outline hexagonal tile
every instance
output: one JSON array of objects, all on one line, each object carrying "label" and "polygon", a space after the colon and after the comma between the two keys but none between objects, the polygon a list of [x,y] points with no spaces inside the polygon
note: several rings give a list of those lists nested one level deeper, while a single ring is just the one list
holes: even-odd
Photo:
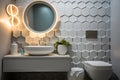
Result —
[{"label": "hexagonal tile", "polygon": [[22,36],[25,37],[29,36],[29,31],[26,29],[22,31]]},{"label": "hexagonal tile", "polygon": [[77,8],[76,7],[73,11],[73,15],[77,16],[81,15],[81,9]]},{"label": "hexagonal tile", "polygon": [[111,31],[109,30],[106,31],[106,36],[110,37],[111,35]]},{"label": "hexagonal tile", "polygon": [[72,15],[72,9],[73,11],[72,6],[73,5],[69,2],[68,1],[65,5],[64,9],[65,15],[70,16]]},{"label": "hexagonal tile", "polygon": [[98,2],[102,3],[106,0],[97,0]]},{"label": "hexagonal tile", "polygon": [[64,28],[64,24],[66,23],[62,22],[61,22],[59,26],[59,30],[63,30]]},{"label": "hexagonal tile", "polygon": [[106,26],[105,22],[99,22],[98,25],[98,29],[103,30],[107,29],[106,28]]},{"label": "hexagonal tile", "polygon": [[80,60],[77,56],[73,56],[75,57],[72,57],[74,63],[78,63]]},{"label": "hexagonal tile", "polygon": [[70,0],[71,3],[75,2],[77,0]]},{"label": "hexagonal tile", "polygon": [[[59,36],[63,38],[64,36],[64,39],[67,35],[68,37],[68,35],[67,31],[63,30],[61,32],[61,36]],[[69,34],[69,36],[70,36],[70,35]]]},{"label": "hexagonal tile", "polygon": [[60,0],[65,3],[69,0]]},{"label": "hexagonal tile", "polygon": [[[48,1],[53,2],[55,0],[50,0]],[[25,1],[26,1],[27,0],[25,0]]]},{"label": "hexagonal tile", "polygon": [[84,36],[85,35],[85,31],[81,30],[77,31],[76,32],[77,37],[81,37],[80,38]]},{"label": "hexagonal tile", "polygon": [[22,31],[22,30],[26,29],[23,23],[20,23],[19,27],[18,25],[18,30]]},{"label": "hexagonal tile", "polygon": [[105,51],[100,50],[98,53],[98,57],[101,58],[104,56],[105,56]]},{"label": "hexagonal tile", "polygon": [[35,37],[44,38],[47,34],[47,33],[45,34],[37,34],[37,36]]},{"label": "hexagonal tile", "polygon": [[98,32],[98,36],[103,37],[106,35],[106,31],[105,30],[101,30]]},{"label": "hexagonal tile", "polygon": [[93,3],[94,3],[98,0],[88,0],[91,1]]},{"label": "hexagonal tile", "polygon": [[110,6],[108,2],[104,2],[103,4],[102,2],[102,6],[105,8],[108,8]]},{"label": "hexagonal tile", "polygon": [[109,57],[105,56],[101,58],[103,59],[102,60],[106,62],[109,62]]},{"label": "hexagonal tile", "polygon": [[[59,3],[61,0],[55,0],[55,2]],[[54,0],[53,0],[54,1]]]},{"label": "hexagonal tile", "polygon": [[78,4],[81,9],[86,7],[85,3],[81,1],[81,2],[78,3]]},{"label": "hexagonal tile", "polygon": [[82,57],[84,58],[89,57],[89,51],[85,50],[86,51],[82,51]]},{"label": "hexagonal tile", "polygon": [[53,37],[54,35],[54,31],[50,31],[52,32],[47,33],[48,38],[49,37]]},{"label": "hexagonal tile", "polygon": [[56,37],[60,37],[60,33],[61,35],[60,30],[56,30],[58,31],[55,31],[55,35]]},{"label": "hexagonal tile", "polygon": [[106,56],[110,58],[111,56],[111,50],[106,50],[108,51],[104,51],[106,52]]},{"label": "hexagonal tile", "polygon": [[87,2],[86,5],[86,7],[91,8],[94,6],[92,2]]},{"label": "hexagonal tile", "polygon": [[62,16],[61,18],[61,22],[66,22],[70,19],[66,16]]},{"label": "hexagonal tile", "polygon": [[47,43],[45,44],[49,43],[50,39],[50,38],[46,36],[46,37],[43,38],[43,42],[44,41]]},{"label": "hexagonal tile", "polygon": [[13,36],[11,37],[12,39],[10,40],[17,42],[17,38]]},{"label": "hexagonal tile", "polygon": [[66,39],[65,37],[65,40],[71,43],[73,42],[71,37],[67,37]]},{"label": "hexagonal tile", "polygon": [[110,21],[109,17],[107,16],[103,16],[103,21],[107,23],[108,22]]},{"label": "hexagonal tile", "polygon": [[105,14],[105,8],[101,8],[98,10],[98,14],[101,16],[104,16]]},{"label": "hexagonal tile", "polygon": [[58,2],[54,1],[50,3],[52,3],[52,5],[54,5],[57,9],[57,3]]},{"label": "hexagonal tile", "polygon": [[110,16],[111,15],[111,11],[110,7],[105,9],[106,12],[105,12],[107,16]]},{"label": "hexagonal tile", "polygon": [[96,2],[94,5],[97,9],[101,8],[102,6],[100,2]]},{"label": "hexagonal tile", "polygon": [[90,9],[90,15],[92,16],[96,16],[97,14],[97,9],[93,7],[93,8]]},{"label": "hexagonal tile", "polygon": [[77,45],[76,44],[72,44],[72,51],[77,51]]},{"label": "hexagonal tile", "polygon": [[25,0],[24,0],[21,0],[16,2],[21,3],[25,2]]},{"label": "hexagonal tile", "polygon": [[59,2],[57,6],[57,10],[60,16],[63,16],[64,14],[64,3],[60,2]]},{"label": "hexagonal tile", "polygon": [[100,61],[100,58],[97,56],[96,56],[92,59],[95,61]]},{"label": "hexagonal tile", "polygon": [[90,9],[86,7],[87,8],[82,9],[82,15],[87,16],[89,15],[89,11]]},{"label": "hexagonal tile", "polygon": [[78,21],[83,22],[87,21],[86,20],[86,17],[82,16],[79,16],[78,19]]},{"label": "hexagonal tile", "polygon": [[29,33],[30,37],[34,38],[38,36],[38,34],[36,33],[31,32]]},{"label": "hexagonal tile", "polygon": [[74,2],[74,4],[72,4],[72,7],[73,9],[78,7],[78,2]]},{"label": "hexagonal tile", "polygon": [[103,38],[102,39],[102,43],[106,44],[110,42],[110,38],[109,37],[105,37]]},{"label": "hexagonal tile", "polygon": [[32,38],[29,36],[28,35],[25,39],[25,42],[29,44],[33,42],[34,40],[34,38]]},{"label": "hexagonal tile", "polygon": [[[41,46],[45,46],[46,44],[46,42],[42,41],[40,41],[39,45]],[[52,42],[52,44],[53,44],[53,43]]]},{"label": "hexagonal tile", "polygon": [[76,22],[77,21],[77,17],[73,16],[72,16],[69,18],[71,22]]},{"label": "hexagonal tile", "polygon": [[66,35],[64,35],[68,37],[75,38],[76,36],[76,32],[74,31],[69,31],[67,32],[66,30]]},{"label": "hexagonal tile", "polygon": [[73,26],[72,22],[66,22],[64,27],[65,27],[66,32],[67,31],[71,31]]},{"label": "hexagonal tile", "polygon": [[112,1],[110,0],[104,0],[109,3]]},{"label": "hexagonal tile", "polygon": [[102,44],[102,49],[105,50],[109,50],[110,46],[109,44],[104,44],[103,46]]},{"label": "hexagonal tile", "polygon": [[110,30],[111,25],[109,24],[111,24],[110,21],[106,23],[106,29]]},{"label": "hexagonal tile", "polygon": [[85,29],[83,30],[89,29],[90,25],[89,26],[89,22],[85,22],[81,24],[83,25],[81,26]]},{"label": "hexagonal tile", "polygon": [[77,43],[76,44],[80,42],[80,38],[79,37],[75,37],[73,40],[73,43]]},{"label": "hexagonal tile", "polygon": [[85,48],[85,44],[83,43],[79,43],[78,48],[78,50],[84,50]]},{"label": "hexagonal tile", "polygon": [[97,29],[98,25],[97,22],[94,22],[90,23],[91,30],[92,29]]},{"label": "hexagonal tile", "polygon": [[91,50],[93,50],[93,43],[86,43],[86,49],[90,51]]},{"label": "hexagonal tile", "polygon": [[94,17],[90,16],[87,16],[87,17],[86,21],[91,22],[93,22],[94,21]]},{"label": "hexagonal tile", "polygon": [[80,62],[82,61],[81,58],[77,66],[81,68],[85,67],[84,66],[84,64]]},{"label": "hexagonal tile", "polygon": [[22,36],[21,36],[17,38],[17,41],[19,44],[23,44],[25,40],[26,39]]},{"label": "hexagonal tile", "polygon": [[94,43],[94,50],[98,50],[96,51],[101,50],[101,44],[96,43],[95,45]]},{"label": "hexagonal tile", "polygon": [[54,38],[50,38],[50,43],[53,43],[54,44],[57,40],[58,42],[58,38],[56,37],[52,37]]},{"label": "hexagonal tile", "polygon": [[98,16],[96,16],[95,19],[96,22],[101,22],[102,21],[102,17]]},{"label": "hexagonal tile", "polygon": [[93,58],[97,56],[97,52],[95,50],[91,50],[90,53],[90,57],[92,61],[93,59]]},{"label": "hexagonal tile", "polygon": [[[86,3],[86,4],[90,2],[90,0],[81,0],[82,1]],[[79,1],[81,1],[79,0],[77,0]]]},{"label": "hexagonal tile", "polygon": [[80,28],[81,24],[81,23],[77,21],[78,22],[73,23],[74,28],[72,29],[75,31],[81,30],[81,26]]},{"label": "hexagonal tile", "polygon": [[13,30],[13,36],[16,38],[20,36],[21,35],[20,31],[17,30]]},{"label": "hexagonal tile", "polygon": [[37,45],[39,45],[40,39],[39,37],[35,37],[34,39],[34,43]]}]

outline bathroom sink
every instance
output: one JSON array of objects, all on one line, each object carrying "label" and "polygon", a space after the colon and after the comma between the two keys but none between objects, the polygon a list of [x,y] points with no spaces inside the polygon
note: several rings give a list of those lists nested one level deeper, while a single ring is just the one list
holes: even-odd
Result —
[{"label": "bathroom sink", "polygon": [[54,50],[54,46],[24,46],[24,48],[25,52],[29,54],[30,55],[47,55],[53,52]]}]

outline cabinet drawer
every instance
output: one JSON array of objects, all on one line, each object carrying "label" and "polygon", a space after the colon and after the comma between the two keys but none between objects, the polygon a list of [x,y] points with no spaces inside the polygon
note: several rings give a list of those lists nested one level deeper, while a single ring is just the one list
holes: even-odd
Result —
[{"label": "cabinet drawer", "polygon": [[71,60],[71,58],[50,58],[46,57],[48,58],[3,58],[3,72],[66,72],[70,71],[70,68],[71,64],[70,66]]}]

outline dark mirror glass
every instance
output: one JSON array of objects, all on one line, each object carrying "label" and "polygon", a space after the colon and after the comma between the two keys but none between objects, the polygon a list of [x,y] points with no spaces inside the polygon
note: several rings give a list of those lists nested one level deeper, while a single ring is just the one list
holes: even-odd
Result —
[{"label": "dark mirror glass", "polygon": [[25,20],[28,26],[26,27],[30,26],[28,27],[35,31],[39,32],[48,30],[54,23],[55,15],[54,16],[54,11],[47,5],[40,3],[38,3],[33,5],[29,8],[28,8],[25,18]]}]

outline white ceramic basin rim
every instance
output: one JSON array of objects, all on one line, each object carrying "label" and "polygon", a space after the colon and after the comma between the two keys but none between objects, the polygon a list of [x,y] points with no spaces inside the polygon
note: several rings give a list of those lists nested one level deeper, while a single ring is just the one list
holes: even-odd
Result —
[{"label": "white ceramic basin rim", "polygon": [[46,55],[52,53],[54,50],[54,46],[24,46],[24,49],[26,53],[33,55]]}]

